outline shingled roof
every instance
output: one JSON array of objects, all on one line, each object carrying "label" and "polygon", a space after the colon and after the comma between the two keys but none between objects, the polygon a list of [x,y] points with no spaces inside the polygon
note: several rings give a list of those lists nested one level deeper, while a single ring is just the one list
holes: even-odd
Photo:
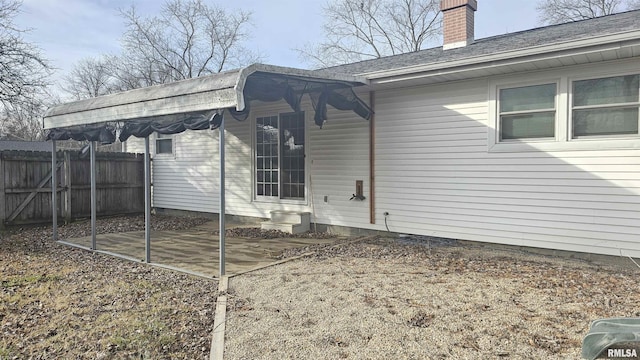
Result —
[{"label": "shingled roof", "polygon": [[355,75],[365,75],[372,72],[396,69],[409,66],[435,64],[522,49],[539,46],[563,43],[636,30],[640,30],[640,9],[597,18],[538,28],[479,39],[465,47],[447,50],[437,47],[410,53],[390,56],[327,68],[320,70]]}]

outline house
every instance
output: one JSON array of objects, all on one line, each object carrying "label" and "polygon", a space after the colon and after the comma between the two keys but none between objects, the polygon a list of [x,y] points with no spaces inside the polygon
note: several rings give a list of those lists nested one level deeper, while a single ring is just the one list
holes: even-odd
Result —
[{"label": "house", "polygon": [[0,151],[44,151],[46,152],[51,151],[51,145],[49,142],[41,141],[26,141],[4,140],[0,140]]},{"label": "house", "polygon": [[[610,16],[474,40],[475,0],[443,0],[445,46],[315,71],[255,65],[236,71],[62,105],[49,110],[44,121],[52,139],[115,137],[112,126],[115,122],[134,123],[133,134],[150,137],[153,159],[154,208],[219,213],[218,131],[188,131],[171,135],[167,123],[189,128],[217,127],[221,122],[209,110],[225,108],[243,121],[225,120],[226,214],[267,219],[274,210],[311,213],[311,221],[337,228],[363,229],[436,236],[483,242],[601,254],[640,257],[640,10]],[[242,92],[250,80],[261,78],[260,88],[277,92],[279,102]],[[342,106],[322,107],[326,88],[337,89]],[[131,138],[125,143],[126,151],[144,152],[144,140]],[[291,82],[296,96],[310,89],[311,96],[285,98],[281,85]],[[95,136],[82,132],[88,127]]]}]

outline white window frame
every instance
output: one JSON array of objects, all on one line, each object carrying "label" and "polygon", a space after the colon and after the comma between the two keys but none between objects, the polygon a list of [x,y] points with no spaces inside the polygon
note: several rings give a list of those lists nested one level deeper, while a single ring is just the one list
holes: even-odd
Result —
[{"label": "white window frame", "polygon": [[[616,60],[594,64],[579,65],[548,70],[541,70],[515,75],[506,75],[493,78],[488,81],[488,109],[487,127],[488,131],[488,152],[508,153],[531,152],[541,151],[545,152],[568,151],[613,150],[640,149],[640,136],[590,136],[572,139],[572,81],[638,74],[640,73],[640,68],[636,58],[627,60]],[[549,83],[554,81],[558,81],[556,138],[543,140],[526,140],[499,142],[498,126],[497,97],[499,88],[525,86],[531,84]]]},{"label": "white window frame", "polygon": [[[518,79],[500,80],[490,82],[489,87],[488,101],[489,105],[488,142],[490,152],[499,151],[497,152],[523,151],[528,148],[530,148],[530,144],[542,144],[561,141],[564,137],[565,129],[562,125],[562,115],[565,110],[563,103],[563,81],[561,77],[553,76],[555,77],[538,78],[534,80],[523,78]],[[501,140],[500,101],[500,91],[504,89],[516,88],[540,85],[546,84],[556,84],[555,108],[554,133],[554,137],[544,138],[535,138],[513,139]]]},{"label": "white window frame", "polygon": [[[585,80],[593,80],[614,77],[618,77],[632,75],[640,76],[640,70],[633,72],[610,73],[586,76],[574,77],[569,78],[569,85],[568,90],[569,94],[568,101],[568,107],[569,111],[567,120],[568,124],[568,139],[573,142],[605,140],[603,141],[613,141],[627,139],[640,139],[640,111],[639,109],[638,124],[638,134],[627,134],[597,135],[577,137],[573,137],[573,113],[574,109],[573,102],[573,86],[574,82]],[[608,108],[620,107],[626,105],[636,105],[640,110],[640,99],[635,103],[622,103],[599,105],[595,106],[581,107],[585,109]]]},{"label": "white window frame", "polygon": [[[156,132],[155,134],[154,141],[154,152],[156,156],[165,157],[175,157],[176,139],[176,135],[160,134]],[[164,140],[171,140],[171,153],[162,153],[158,152],[158,142]]]},{"label": "white window frame", "polygon": [[308,112],[303,111],[303,119],[305,126],[305,145],[304,149],[305,163],[305,175],[304,198],[298,199],[285,199],[281,198],[281,183],[280,179],[281,173],[281,154],[278,155],[278,164],[279,168],[278,172],[279,196],[262,196],[257,194],[257,166],[256,162],[257,154],[257,144],[256,127],[258,118],[278,116],[278,146],[280,146],[280,120],[282,115],[292,114],[292,111],[273,110],[271,111],[265,111],[250,115],[251,119],[251,145],[252,149],[251,153],[252,173],[252,201],[260,203],[285,204],[296,205],[309,205],[309,168],[310,164],[309,157],[309,129]]},{"label": "white window frame", "polygon": [[[555,141],[558,137],[558,110],[559,80],[545,82],[538,81],[531,83],[511,85],[508,86],[504,85],[496,87],[496,115],[497,119],[496,126],[496,135],[499,142],[532,142]],[[556,86],[556,94],[554,97],[554,106],[553,110],[555,114],[554,119],[554,136],[552,137],[512,139],[502,139],[502,124],[501,117],[503,114],[500,110],[500,94],[502,90],[509,89],[523,88],[542,85],[550,85],[553,84]],[[541,110],[532,110],[508,112],[507,115],[529,114],[545,112],[549,112],[551,109],[545,109]]]}]

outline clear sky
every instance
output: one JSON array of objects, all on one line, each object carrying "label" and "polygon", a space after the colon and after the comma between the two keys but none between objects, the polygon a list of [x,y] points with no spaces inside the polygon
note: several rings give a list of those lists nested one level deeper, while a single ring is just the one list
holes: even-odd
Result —
[{"label": "clear sky", "polygon": [[[128,8],[133,2],[141,15],[156,14],[162,4],[162,0],[23,0],[22,12],[16,19],[18,26],[32,29],[25,36],[26,40],[35,43],[42,49],[45,56],[57,70],[54,78],[58,79],[70,71],[78,60],[107,53],[117,53],[119,49],[119,40],[124,30],[123,22],[118,13],[119,8]],[[249,46],[265,56],[264,63],[294,67],[305,67],[293,49],[302,47],[306,43],[317,41],[322,37],[322,7],[328,0],[228,0],[209,1],[229,10],[240,9],[252,11],[252,38]],[[538,27],[534,1],[510,0],[478,0],[475,35],[479,38]]]}]

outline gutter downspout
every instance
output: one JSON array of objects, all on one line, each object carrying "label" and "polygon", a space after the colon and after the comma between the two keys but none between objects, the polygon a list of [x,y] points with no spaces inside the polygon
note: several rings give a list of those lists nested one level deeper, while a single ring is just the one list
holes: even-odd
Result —
[{"label": "gutter downspout", "polygon": [[369,105],[372,111],[370,120],[369,121],[369,177],[370,191],[369,195],[370,205],[370,223],[375,225],[375,218],[376,220],[375,211],[375,92],[370,90],[369,95]]}]

